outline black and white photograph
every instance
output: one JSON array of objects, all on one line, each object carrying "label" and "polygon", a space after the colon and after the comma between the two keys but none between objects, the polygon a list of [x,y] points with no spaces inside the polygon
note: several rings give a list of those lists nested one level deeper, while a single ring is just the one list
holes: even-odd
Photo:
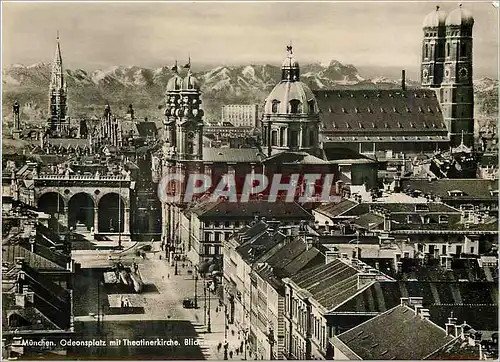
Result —
[{"label": "black and white photograph", "polygon": [[498,360],[498,356],[499,112],[499,1],[490,1],[146,1],[2,1],[2,360]]}]

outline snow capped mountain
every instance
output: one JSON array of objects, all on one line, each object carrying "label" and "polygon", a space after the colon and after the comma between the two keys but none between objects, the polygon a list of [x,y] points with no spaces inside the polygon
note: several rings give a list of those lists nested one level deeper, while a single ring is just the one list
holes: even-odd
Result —
[{"label": "snow capped mountain", "polygon": [[[70,108],[75,114],[93,112],[100,114],[106,101],[110,102],[116,111],[125,110],[131,102],[139,113],[145,113],[149,116],[160,117],[166,85],[173,73],[170,67],[165,66],[154,69],[132,66],[114,66],[109,68],[89,72],[81,69],[65,70],[65,79],[68,86]],[[209,120],[217,120],[220,116],[220,105],[231,103],[262,103],[269,92],[279,82],[281,75],[280,67],[273,65],[248,65],[238,66],[220,66],[193,73],[200,82],[206,117]],[[2,81],[4,88],[4,108],[10,110],[14,100],[41,106],[42,112],[47,102],[47,92],[50,79],[51,64],[37,63],[29,66],[17,64],[2,70]],[[301,64],[301,80],[313,89],[320,89],[352,87],[381,88],[389,88],[400,87],[401,80],[396,80],[385,77],[376,77],[366,79],[360,75],[357,68],[350,64],[343,64],[336,60],[325,63]],[[476,102],[489,110],[495,105],[493,100],[498,92],[498,81],[489,78],[475,79]],[[418,82],[406,79],[407,87],[419,87]],[[183,68],[180,75],[185,76]]]}]

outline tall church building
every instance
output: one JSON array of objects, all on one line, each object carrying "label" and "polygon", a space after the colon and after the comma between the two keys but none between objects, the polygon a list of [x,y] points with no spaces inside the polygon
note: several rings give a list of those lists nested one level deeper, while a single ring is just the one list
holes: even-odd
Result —
[{"label": "tall church building", "polygon": [[49,89],[49,108],[48,112],[49,116],[48,125],[50,132],[54,134],[56,132],[60,134],[66,131],[69,120],[67,116],[67,85],[64,79],[62,59],[59,39],[59,35],[57,35],[57,44],[52,66],[52,70]]},{"label": "tall church building", "polygon": [[474,99],[472,73],[473,45],[472,30],[474,23],[473,15],[461,6],[447,14],[438,7],[425,17],[423,24],[424,37],[423,42],[421,70],[421,82],[423,87],[435,88],[441,107],[444,121],[448,130],[451,147],[456,147],[462,144],[468,147],[472,148],[474,144]]}]

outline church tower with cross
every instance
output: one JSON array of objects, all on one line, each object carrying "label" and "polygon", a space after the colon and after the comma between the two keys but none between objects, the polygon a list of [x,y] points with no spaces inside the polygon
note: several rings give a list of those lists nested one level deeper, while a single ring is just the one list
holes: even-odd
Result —
[{"label": "church tower with cross", "polygon": [[421,72],[422,87],[435,88],[441,107],[444,121],[448,130],[451,148],[463,145],[472,149],[474,145],[474,98],[472,73],[473,69],[473,42],[472,31],[474,23],[474,19],[471,13],[461,5],[458,8],[447,14],[438,8],[425,17],[423,24],[424,37],[423,42]]},{"label": "church tower with cross", "polygon": [[52,69],[49,88],[49,106],[48,115],[49,113],[48,125],[50,132],[60,134],[66,131],[67,125],[69,121],[67,114],[67,85],[64,78],[62,59],[60,46],[59,31],[57,34],[57,40],[56,49],[52,65]]}]

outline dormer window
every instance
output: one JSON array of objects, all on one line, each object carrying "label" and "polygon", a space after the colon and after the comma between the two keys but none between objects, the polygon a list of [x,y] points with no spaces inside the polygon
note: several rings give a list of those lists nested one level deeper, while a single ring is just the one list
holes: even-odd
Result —
[{"label": "dormer window", "polygon": [[337,128],[337,126],[335,122],[333,122],[332,125],[333,128]]},{"label": "dormer window", "polygon": [[393,111],[394,113],[398,113],[397,109],[395,108],[397,107],[393,107]]},{"label": "dormer window", "polygon": [[331,107],[330,106],[328,110],[330,114],[331,113],[333,112]]},{"label": "dormer window", "polygon": [[359,113],[359,110],[356,106],[355,108],[355,112],[358,113]]},{"label": "dormer window", "polygon": [[301,113],[301,102],[298,100],[294,99],[289,102],[290,104],[290,113],[294,114]]},{"label": "dormer window", "polygon": [[342,106],[342,111],[343,113],[347,113],[346,109],[343,107]]},{"label": "dormer window", "polygon": [[358,123],[359,127],[360,128],[364,128],[361,122]]},{"label": "dormer window", "polygon": [[415,128],[415,125],[411,122],[410,121],[410,126],[411,128]]},{"label": "dormer window", "polygon": [[369,109],[367,109],[369,113],[373,113],[372,109],[369,107],[367,108]]},{"label": "dormer window", "polygon": [[353,92],[352,94],[351,92],[350,97],[353,98],[354,96]]},{"label": "dormer window", "polygon": [[415,206],[415,211],[418,212],[428,212],[429,210],[429,209],[428,205],[422,204],[418,204],[416,205]]},{"label": "dormer window", "polygon": [[278,109],[279,107],[280,101],[276,100],[273,100],[272,103],[272,113],[278,113]]},{"label": "dormer window", "polygon": [[387,122],[384,124],[385,129],[386,128],[389,128],[389,126]]},{"label": "dormer window", "polygon": [[346,123],[346,128],[351,128],[350,124],[347,122]]},{"label": "dormer window", "polygon": [[315,112],[314,101],[315,100],[309,100],[308,103],[309,113],[313,113]]},{"label": "dormer window", "polygon": [[432,109],[429,107],[428,106],[428,111],[429,113],[433,113]]},{"label": "dormer window", "polygon": [[419,107],[419,110],[422,114],[424,112],[422,108],[423,107]]},{"label": "dormer window", "polygon": [[398,128],[402,128],[402,125],[399,121],[398,124]]},{"label": "dormer window", "polygon": [[407,219],[406,217],[407,220],[406,220],[408,224],[411,224],[412,222],[412,215],[407,215]]},{"label": "dormer window", "polygon": [[380,108],[381,113],[384,113],[385,112],[383,107]]},{"label": "dormer window", "polygon": [[407,113],[411,113],[411,112],[410,108],[406,107],[406,109]]},{"label": "dormer window", "polygon": [[375,123],[373,121],[372,124],[372,128],[377,128]]},{"label": "dormer window", "polygon": [[423,126],[424,128],[428,128],[428,124],[427,126],[426,122],[423,122]]},{"label": "dormer window", "polygon": [[444,215],[440,215],[439,218],[439,224],[448,224],[449,221],[448,216]]}]

